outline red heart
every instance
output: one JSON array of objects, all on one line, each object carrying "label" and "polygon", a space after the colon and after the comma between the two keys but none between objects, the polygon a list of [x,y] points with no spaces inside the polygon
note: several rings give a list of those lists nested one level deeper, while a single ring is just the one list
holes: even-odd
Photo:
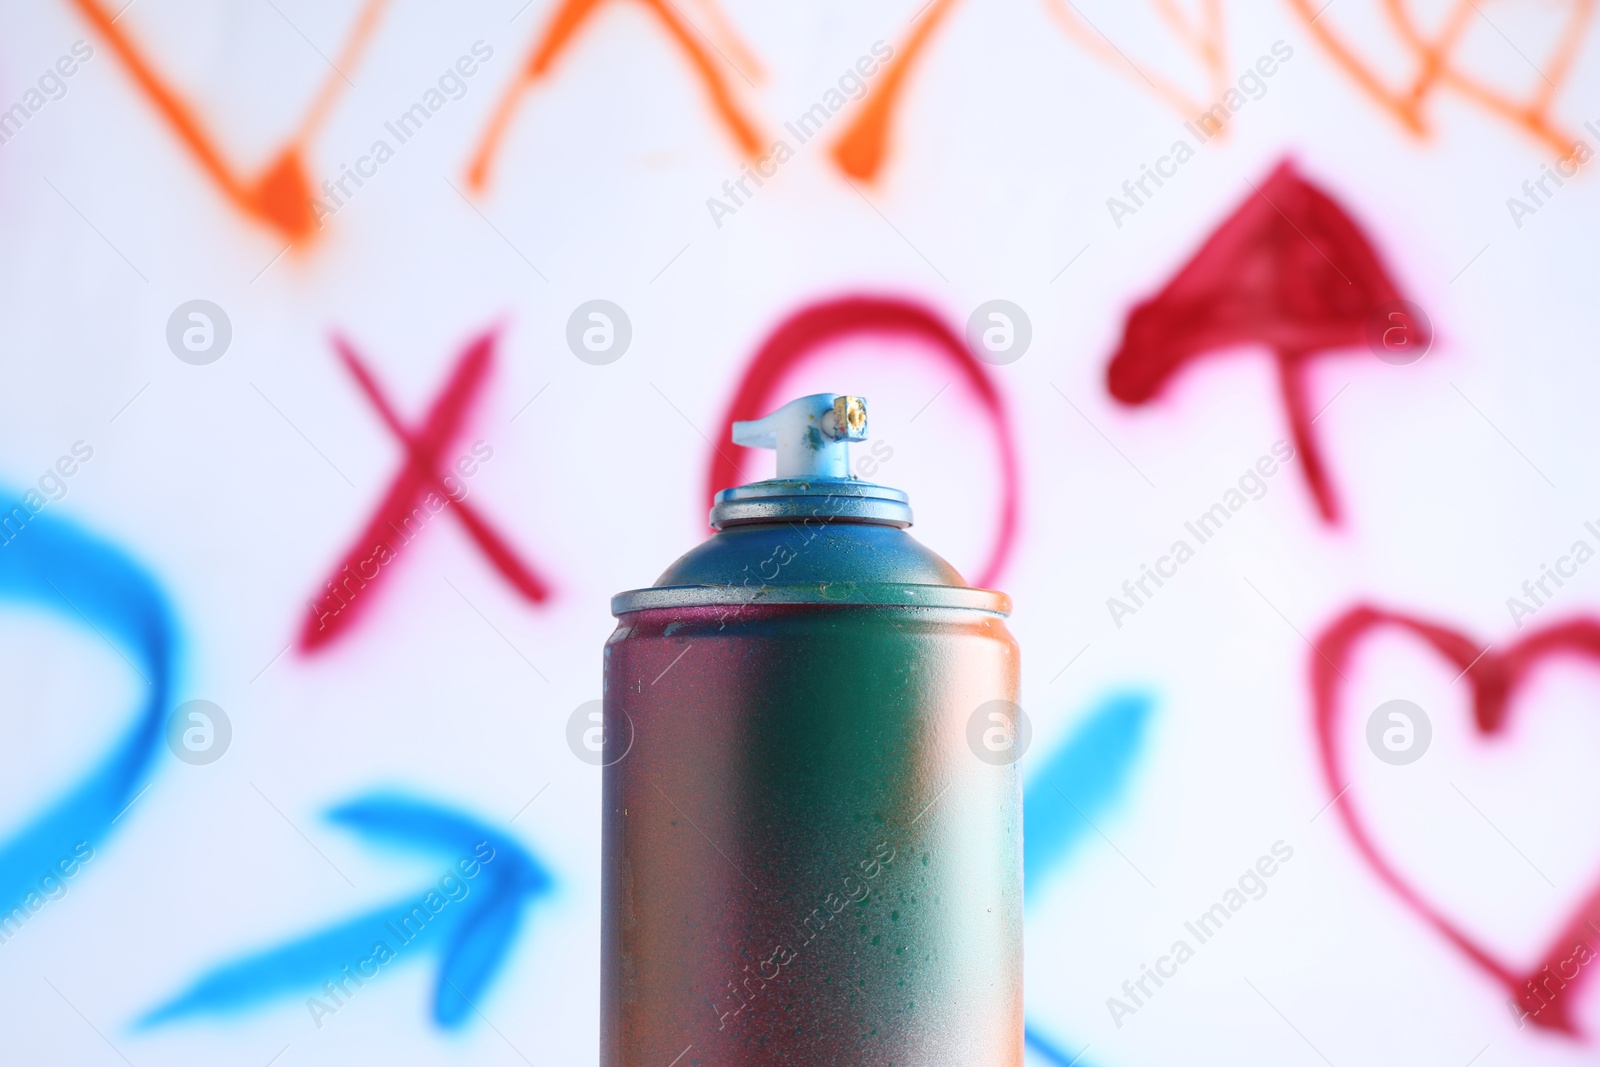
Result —
[{"label": "red heart", "polygon": [[1484,646],[1453,629],[1399,613],[1358,604],[1335,621],[1315,643],[1310,669],[1316,729],[1323,769],[1337,809],[1356,846],[1375,872],[1407,905],[1504,986],[1532,1024],[1578,1036],[1582,1035],[1567,1013],[1578,986],[1595,968],[1580,967],[1573,959],[1576,945],[1600,956],[1600,925],[1600,883],[1591,889],[1530,972],[1520,974],[1488,952],[1408,883],[1381,853],[1347,797],[1348,782],[1334,738],[1344,672],[1359,644],[1380,627],[1393,627],[1420,638],[1463,673],[1473,687],[1475,724],[1480,734],[1494,735],[1506,724],[1510,697],[1543,658],[1568,654],[1600,661],[1600,620],[1576,619],[1533,631],[1502,652],[1481,651]]}]

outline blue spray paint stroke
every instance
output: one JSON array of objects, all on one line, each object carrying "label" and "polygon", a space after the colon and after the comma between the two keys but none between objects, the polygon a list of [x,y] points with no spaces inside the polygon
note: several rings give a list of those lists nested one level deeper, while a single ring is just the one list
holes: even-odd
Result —
[{"label": "blue spray paint stroke", "polygon": [[[1144,745],[1146,730],[1156,703],[1150,694],[1123,691],[1104,699],[1043,765],[1030,772],[1030,781],[1024,792],[1024,874],[1025,906],[1034,900],[1047,875],[1061,868],[1094,830],[1090,822],[1122,800]],[[1071,1056],[1030,1022],[1025,1025],[1025,1045],[1038,1056],[1056,1067],[1092,1067],[1081,1055]]]},{"label": "blue spray paint stroke", "polygon": [[1057,1067],[1093,1067],[1090,1063],[1082,1059],[1083,1052],[1073,1057],[1041,1034],[1033,1025],[1029,1024],[1025,1029],[1025,1043],[1034,1053]]},{"label": "blue spray paint stroke", "polygon": [[1064,864],[1093,829],[1090,822],[1121,800],[1144,743],[1145,731],[1155,703],[1148,693],[1126,692],[1112,695],[1101,702],[1043,765],[1032,770],[1024,795],[1024,901],[1032,899],[1047,875]]},{"label": "blue spray paint stroke", "polygon": [[119,651],[146,683],[146,699],[138,717],[107,757],[78,784],[0,847],[0,912],[12,912],[19,902],[29,914],[39,909],[26,907],[30,896],[37,897],[40,880],[81,842],[101,847],[152,768],[172,690],[177,630],[164,595],[154,578],[124,552],[65,520],[34,513],[23,503],[0,514],[0,600],[19,602],[52,611],[92,629]]},{"label": "blue spray paint stroke", "polygon": [[[329,813],[329,819],[371,840],[442,857],[467,893],[430,914],[418,932],[402,941],[402,920],[413,915],[437,882],[368,913],[278,947],[209,970],[175,999],[149,1012],[137,1025],[149,1027],[197,1015],[221,1015],[241,1012],[266,1001],[302,991],[324,998],[326,982],[345,982],[345,990],[357,989],[391,967],[435,952],[442,958],[433,1001],[433,1018],[442,1029],[461,1027],[510,954],[527,905],[552,889],[553,879],[535,857],[510,838],[473,819],[437,805],[392,794],[376,794],[344,804]],[[387,944],[395,958],[364,978],[348,979],[362,961],[370,961],[377,943]],[[495,852],[471,879],[454,865],[485,841]]]}]

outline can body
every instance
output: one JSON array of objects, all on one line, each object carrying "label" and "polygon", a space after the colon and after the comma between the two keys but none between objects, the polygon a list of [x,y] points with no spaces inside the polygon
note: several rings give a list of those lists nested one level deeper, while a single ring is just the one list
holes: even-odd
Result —
[{"label": "can body", "polygon": [[895,1064],[910,1067],[1018,1067],[1022,1062],[1022,834],[1020,778],[1016,765],[979,759],[969,741],[974,712],[991,700],[1018,700],[1018,651],[1000,612],[827,597],[789,603],[683,604],[626,611],[605,650],[606,755],[603,836],[602,1064],[608,1067]]}]

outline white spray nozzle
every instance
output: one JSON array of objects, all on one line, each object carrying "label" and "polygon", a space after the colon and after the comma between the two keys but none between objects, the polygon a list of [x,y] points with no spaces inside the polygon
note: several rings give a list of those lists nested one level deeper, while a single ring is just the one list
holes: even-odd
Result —
[{"label": "white spray nozzle", "polygon": [[732,428],[733,443],[743,446],[775,449],[777,454],[777,478],[849,479],[848,442],[865,440],[867,433],[866,401],[861,397],[823,393],[798,398],[761,419],[735,422]]}]

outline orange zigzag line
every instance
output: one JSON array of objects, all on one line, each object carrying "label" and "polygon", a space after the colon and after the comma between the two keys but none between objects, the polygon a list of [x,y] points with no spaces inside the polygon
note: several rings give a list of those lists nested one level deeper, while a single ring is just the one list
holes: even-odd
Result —
[{"label": "orange zigzag line", "polygon": [[[509,87],[497,106],[466,174],[470,186],[480,191],[486,186],[489,168],[505,137],[509,122],[523,94],[549,71],[586,22],[608,0],[564,0],[533,49],[520,77]],[[702,83],[720,120],[728,129],[747,158],[757,159],[761,150],[761,138],[755,125],[740,110],[724,76],[698,38],[700,32],[682,18],[669,0],[638,0],[655,16],[673,43],[686,55]],[[748,62],[750,57],[747,49],[730,34],[733,50]],[[725,32],[727,24],[719,15],[715,22]]]},{"label": "orange zigzag line", "polygon": [[[886,74],[833,149],[834,161],[847,176],[862,180],[873,180],[886,163],[894,116],[904,90],[905,81],[938,26],[957,0],[935,0],[914,22],[916,26],[887,67]],[[1158,14],[1205,67],[1214,98],[1220,98],[1227,86],[1224,28],[1220,0],[1204,0],[1199,25],[1193,24],[1173,0],[1153,0]],[[1184,117],[1192,117],[1203,108],[1166,79],[1137,67],[1127,56],[1074,15],[1063,0],[1046,0],[1047,9],[1059,20],[1068,34],[1087,50],[1116,69],[1128,69]]]},{"label": "orange zigzag line", "polygon": [[904,86],[905,79],[917,61],[932,35],[957,0],[932,0],[927,8],[913,18],[914,28],[905,43],[886,64],[883,77],[858,112],[854,120],[831,150],[835,162],[846,175],[865,181],[875,179],[886,159],[892,123]]},{"label": "orange zigzag line", "polygon": [[242,178],[223,154],[199,117],[196,109],[168,84],[136,44],[131,35],[116,24],[117,19],[96,0],[69,0],[110,45],[138,86],[222,192],[247,217],[276,229],[292,242],[306,240],[316,234],[316,220],[311,204],[312,196],[303,161],[304,150],[342,90],[344,68],[353,68],[373,33],[387,0],[368,0],[339,58],[291,139],[262,173],[253,179]]},{"label": "orange zigzag line", "polygon": [[[1144,69],[1081,16],[1067,0],[1045,0],[1047,8],[1073,40],[1109,67],[1131,75],[1184,118],[1191,119],[1208,106],[1195,100],[1161,74]],[[1175,33],[1186,48],[1196,56],[1205,71],[1212,101],[1220,100],[1229,85],[1226,67],[1225,29],[1220,0],[1205,0],[1201,12],[1204,28],[1194,26],[1172,0],[1152,0],[1158,14]]]},{"label": "orange zigzag line", "polygon": [[1595,12],[1596,0],[1572,0],[1568,25],[1540,71],[1540,85],[1522,102],[1459,70],[1450,60],[1473,17],[1485,17],[1475,0],[1458,0],[1436,35],[1430,39],[1423,34],[1403,0],[1383,0],[1386,13],[1405,47],[1415,55],[1418,65],[1409,85],[1395,90],[1381,78],[1312,6],[1310,0],[1287,0],[1292,10],[1304,21],[1339,68],[1415,137],[1425,137],[1432,133],[1422,110],[1427,98],[1443,86],[1454,90],[1466,99],[1564,156],[1571,152],[1576,139],[1572,133],[1563,130],[1551,116],[1555,97],[1567,80]]}]

